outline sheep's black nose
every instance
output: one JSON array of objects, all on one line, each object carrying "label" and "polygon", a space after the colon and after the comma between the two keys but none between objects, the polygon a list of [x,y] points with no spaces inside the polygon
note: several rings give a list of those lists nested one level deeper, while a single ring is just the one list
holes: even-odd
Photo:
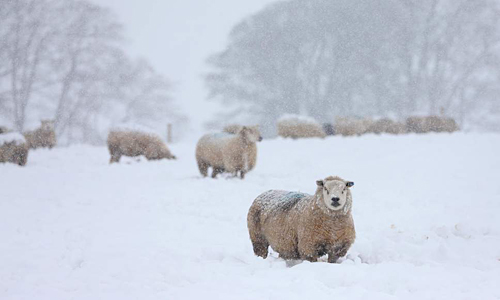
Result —
[{"label": "sheep's black nose", "polygon": [[258,140],[259,142],[263,140],[262,136],[261,138],[260,136]]},{"label": "sheep's black nose", "polygon": [[338,197],[334,197],[333,196],[332,201],[337,202],[340,200]]}]

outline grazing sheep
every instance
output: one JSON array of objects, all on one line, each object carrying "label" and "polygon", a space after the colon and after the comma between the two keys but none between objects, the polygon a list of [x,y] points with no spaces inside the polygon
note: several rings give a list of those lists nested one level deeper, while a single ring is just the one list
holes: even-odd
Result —
[{"label": "grazing sheep", "polygon": [[396,134],[402,134],[406,132],[406,128],[405,124],[398,122],[396,122],[392,120],[387,118],[384,118],[373,122],[369,128],[368,131],[369,132],[377,134],[385,133]]},{"label": "grazing sheep", "polygon": [[15,163],[23,167],[27,162],[28,152],[29,148],[24,137],[19,133],[12,132],[0,135],[0,162],[8,162]]},{"label": "grazing sheep", "polygon": [[109,152],[111,156],[110,163],[119,162],[121,156],[127,156],[134,157],[144,155],[149,160],[172,159],[177,159],[171,153],[164,142],[163,142],[159,136],[151,133],[145,133],[137,131],[112,131],[108,134],[107,143]]},{"label": "grazing sheep", "polygon": [[311,138],[316,137],[325,138],[326,135],[321,125],[315,120],[313,118],[296,115],[285,115],[278,119],[277,125],[278,135],[285,138],[290,137],[293,139],[302,138]]},{"label": "grazing sheep", "polygon": [[256,155],[256,142],[263,139],[255,128],[243,126],[237,134],[219,133],[211,134],[207,134],[200,138],[196,147],[196,159],[201,174],[205,177],[208,175],[208,168],[212,166],[212,178],[215,178],[218,173],[228,172],[237,176],[240,171],[240,177],[243,179],[246,173],[254,167]]},{"label": "grazing sheep", "polygon": [[[257,156],[257,147],[256,143],[251,143],[253,144],[248,145],[248,149],[249,153],[248,157],[249,161],[248,162],[248,171],[249,171],[253,170],[256,164]],[[236,134],[241,130],[243,126],[234,124],[233,125],[229,125],[225,127],[224,126],[223,132],[229,133],[232,134]],[[247,126],[247,127],[252,129],[253,130],[257,133],[259,137],[258,141],[262,140],[258,124],[254,126]]]},{"label": "grazing sheep", "polygon": [[339,177],[330,176],[322,180],[316,181],[317,189],[315,195],[288,191],[270,190],[258,196],[250,207],[247,218],[249,233],[255,255],[267,258],[269,245],[282,259],[297,259],[308,260],[313,262],[323,255],[328,254],[328,262],[333,263],[345,255],[355,239],[355,231],[353,219],[351,214],[352,196],[349,188],[353,186],[353,182],[343,180]]},{"label": "grazing sheep", "polygon": [[41,127],[33,131],[29,131],[24,133],[24,137],[25,137],[28,144],[29,148],[35,149],[41,147],[48,147],[49,149],[53,148],[56,144],[56,137],[54,127],[54,121],[50,120],[41,120]]},{"label": "grazing sheep", "polygon": [[371,125],[372,125],[373,121],[369,119],[360,119],[345,117],[337,117],[335,122],[335,126],[336,134],[344,136],[362,135],[368,132]]}]

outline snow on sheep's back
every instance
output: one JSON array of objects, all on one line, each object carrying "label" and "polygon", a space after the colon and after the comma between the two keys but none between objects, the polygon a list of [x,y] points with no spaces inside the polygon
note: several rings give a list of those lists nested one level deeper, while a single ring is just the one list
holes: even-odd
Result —
[{"label": "snow on sheep's back", "polygon": [[[0,164],[0,238],[0,299],[200,299],[301,299],[308,297],[319,299],[467,299],[492,299],[500,297],[500,227],[497,215],[500,208],[499,169],[500,135],[456,133],[396,136],[330,137],[323,139],[293,140],[283,139],[265,140],[259,144],[257,166],[244,180],[230,178],[202,179],[198,172],[194,155],[195,142],[172,145],[172,151],[178,155],[178,160],[147,161],[143,159],[125,159],[118,164],[109,165],[109,155],[105,147],[78,146],[30,151],[28,164],[23,168],[10,164]],[[316,180],[328,175],[338,175],[353,182],[353,214],[357,235],[356,241],[340,264],[302,262],[290,268],[274,252],[265,260],[254,256],[247,229],[246,214],[255,197],[270,188],[314,193]]]}]

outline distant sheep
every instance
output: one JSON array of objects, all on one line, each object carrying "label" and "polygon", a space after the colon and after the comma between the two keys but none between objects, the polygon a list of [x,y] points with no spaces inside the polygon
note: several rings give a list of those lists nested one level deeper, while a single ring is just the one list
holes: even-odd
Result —
[{"label": "distant sheep", "polygon": [[336,134],[344,136],[352,136],[356,135],[359,136],[369,132],[369,129],[372,125],[373,121],[369,119],[361,119],[346,117],[337,117],[335,123],[335,128]]},{"label": "distant sheep", "polygon": [[20,133],[11,132],[13,133],[0,134],[0,162],[9,162],[17,164],[23,167],[27,162],[28,152],[29,148],[24,137]]},{"label": "distant sheep", "polygon": [[177,159],[170,151],[160,137],[154,134],[135,131],[111,131],[108,135],[107,143],[109,152],[111,156],[110,163],[119,162],[121,156],[125,156],[134,157],[144,155],[149,160],[172,159]]},{"label": "distant sheep", "polygon": [[[256,164],[257,156],[257,147],[256,143],[253,143],[249,145],[248,146],[248,170],[249,171],[253,170]],[[232,134],[237,134],[243,127],[244,126],[240,125],[232,124],[234,125],[229,125],[223,128],[223,132],[229,133]],[[254,126],[246,126],[249,128],[253,130],[257,133],[259,137],[259,141],[263,140],[262,139],[258,124]]]},{"label": "distant sheep", "polygon": [[429,129],[429,131],[436,132],[454,132],[459,130],[459,128],[457,124],[453,118],[442,117],[434,116],[430,116],[428,117],[427,118],[427,125]]},{"label": "distant sheep", "polygon": [[453,132],[459,130],[458,126],[454,119],[445,117],[434,116],[430,116],[422,117],[413,116],[407,118],[406,123],[406,127],[408,132],[418,133],[439,132]]},{"label": "distant sheep", "polygon": [[0,126],[0,134],[3,134],[11,132],[11,130],[5,126]]},{"label": "distant sheep", "polygon": [[242,180],[246,173],[252,169],[255,163],[251,161],[256,155],[256,142],[263,139],[255,128],[243,126],[236,134],[223,133],[207,134],[200,138],[196,147],[196,158],[199,170],[204,177],[208,175],[208,168],[212,167],[212,178],[215,178],[218,173],[229,172],[238,177],[238,171]]},{"label": "distant sheep", "polygon": [[373,122],[369,128],[368,127],[368,132],[378,134],[384,133],[395,134],[402,134],[406,132],[406,127],[404,123],[397,122],[387,118],[383,118],[381,119]]},{"label": "distant sheep", "polygon": [[247,218],[249,233],[255,255],[266,258],[268,254],[268,247],[271,246],[274,251],[278,252],[280,257],[284,259],[297,259],[308,260],[313,262],[323,255],[328,254],[328,262],[333,263],[345,255],[355,239],[355,231],[353,219],[351,214],[352,196],[349,188],[353,186],[353,182],[343,180],[339,177],[330,176],[322,180],[316,181],[317,189],[314,195],[302,193],[276,190],[270,190],[258,196],[250,207]]},{"label": "distant sheep", "polygon": [[[242,129],[243,125],[233,124],[232,124],[224,127],[222,131],[228,133],[232,134],[236,134]],[[258,129],[258,126],[257,126],[252,127]]]},{"label": "distant sheep", "polygon": [[56,145],[56,136],[54,128],[54,121],[50,120],[41,120],[41,127],[33,131],[29,131],[24,133],[28,146],[33,149],[47,147],[50,149]]},{"label": "distant sheep", "polygon": [[313,118],[296,115],[285,115],[278,119],[277,125],[278,135],[285,138],[289,137],[293,139],[304,138],[311,138],[316,137],[325,138],[326,135],[321,125],[315,120]]}]

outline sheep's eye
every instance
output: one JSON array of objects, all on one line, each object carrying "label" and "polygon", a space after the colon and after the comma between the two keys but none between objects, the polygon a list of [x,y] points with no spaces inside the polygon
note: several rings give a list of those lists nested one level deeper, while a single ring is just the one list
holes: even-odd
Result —
[{"label": "sheep's eye", "polygon": [[325,189],[329,195],[329,192],[327,188],[325,186]]}]

